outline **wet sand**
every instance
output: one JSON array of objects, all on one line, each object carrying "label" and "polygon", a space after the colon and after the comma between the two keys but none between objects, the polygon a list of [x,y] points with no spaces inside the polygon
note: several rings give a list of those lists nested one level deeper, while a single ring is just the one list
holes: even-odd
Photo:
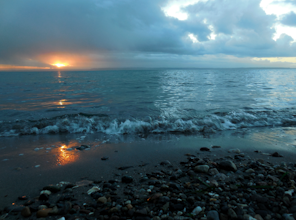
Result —
[{"label": "wet sand", "polygon": [[[99,181],[98,180],[120,179],[117,175],[123,175],[128,173],[128,175],[135,176],[140,173],[151,172],[161,161],[168,160],[176,167],[180,166],[179,162],[185,159],[184,154],[188,153],[203,157],[222,157],[226,155],[235,155],[227,151],[230,149],[237,149],[254,159],[262,158],[275,164],[282,162],[295,162],[296,151],[295,144],[296,132],[294,128],[269,128],[259,129],[260,128],[251,130],[231,131],[214,134],[198,135],[150,135],[146,137],[122,136],[114,137],[95,134],[89,135],[50,135],[28,136],[1,138],[0,153],[0,173],[1,177],[0,186],[0,208],[10,204],[17,200],[17,196],[37,196],[39,191],[45,186],[51,184],[55,184],[61,181],[75,182],[84,179]],[[89,145],[91,149],[81,151],[73,149],[71,152],[66,149],[83,144]],[[276,158],[259,153],[255,153],[254,150],[259,150],[264,153],[270,153],[277,152],[284,156]],[[209,152],[202,152],[198,149],[202,147],[207,147],[212,150]],[[123,171],[116,169],[123,166],[134,166],[131,168]],[[221,148],[213,149],[214,145],[221,146]],[[108,157],[108,160],[101,160],[102,157]],[[140,167],[143,163],[148,165]],[[80,136],[86,136],[84,139]]]}]

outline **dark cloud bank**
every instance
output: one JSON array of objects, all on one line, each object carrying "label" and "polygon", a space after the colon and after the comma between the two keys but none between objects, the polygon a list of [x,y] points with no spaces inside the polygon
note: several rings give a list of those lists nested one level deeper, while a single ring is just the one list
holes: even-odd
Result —
[{"label": "dark cloud bank", "polygon": [[[52,0],[48,1],[28,0],[24,1],[18,0],[12,1],[0,0],[0,64],[27,65],[41,65],[37,58],[43,54],[54,53],[83,54],[90,56],[94,60],[102,60],[119,66],[123,63],[132,66],[142,65],[152,66],[162,62],[167,64],[174,63],[178,60],[186,66],[188,57],[198,57],[204,55],[231,55],[237,57],[284,57],[296,56],[296,44],[291,44],[293,38],[283,34],[276,42],[272,39],[274,32],[273,25],[277,18],[273,15],[267,15],[262,9],[258,0],[237,1],[229,0],[211,0],[188,6],[182,9],[189,14],[188,20],[182,21],[172,17],[166,17],[161,8],[167,4],[167,0]],[[285,25],[295,26],[296,15],[292,13],[285,16],[281,21]],[[188,37],[189,32],[196,35],[199,43],[193,43]],[[214,40],[208,39],[213,30],[217,36]],[[212,29],[208,25],[212,25]]]}]

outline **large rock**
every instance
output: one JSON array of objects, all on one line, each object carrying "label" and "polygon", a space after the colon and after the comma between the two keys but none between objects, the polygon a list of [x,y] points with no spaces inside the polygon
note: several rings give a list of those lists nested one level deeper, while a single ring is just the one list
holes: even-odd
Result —
[{"label": "large rock", "polygon": [[237,171],[237,168],[235,164],[230,160],[223,160],[225,161],[221,161],[219,164],[220,168],[225,169],[223,170],[233,171],[235,171],[233,172]]}]

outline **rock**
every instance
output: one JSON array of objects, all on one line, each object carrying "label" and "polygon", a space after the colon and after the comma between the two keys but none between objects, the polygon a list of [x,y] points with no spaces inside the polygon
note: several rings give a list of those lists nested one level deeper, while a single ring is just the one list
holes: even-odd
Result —
[{"label": "rock", "polygon": [[166,165],[171,165],[171,162],[167,160],[163,161],[159,164],[163,166]]},{"label": "rock", "polygon": [[270,155],[273,157],[284,157],[278,153],[279,152],[275,152]]},{"label": "rock", "polygon": [[123,176],[121,181],[123,182],[121,183],[129,183],[133,182],[133,178],[130,176]]},{"label": "rock", "polygon": [[240,150],[238,149],[231,149],[227,151],[230,153],[235,153],[239,154],[240,152]]},{"label": "rock", "polygon": [[265,220],[260,216],[262,215],[257,214],[254,216],[256,220]]},{"label": "rock", "polygon": [[128,204],[125,206],[129,209],[127,210],[130,210],[134,207],[130,204]]},{"label": "rock", "polygon": [[139,215],[144,216],[150,215],[149,214],[150,211],[148,207],[140,209],[139,209],[135,211],[135,215]]},{"label": "rock", "polygon": [[29,198],[26,196],[19,196],[18,199],[21,200],[27,200]]},{"label": "rock", "polygon": [[193,216],[198,215],[202,210],[203,209],[199,206],[196,207],[196,209],[195,207],[191,213]]},{"label": "rock", "polygon": [[49,199],[49,195],[47,194],[42,194],[39,196],[39,200],[42,201],[47,201]]},{"label": "rock", "polygon": [[157,193],[153,195],[150,199],[150,201],[155,201],[159,199],[159,198],[163,196],[163,194],[161,193]]},{"label": "rock", "polygon": [[98,198],[97,202],[100,203],[106,204],[105,203],[107,202],[107,198],[105,197],[101,197],[99,198]]},{"label": "rock", "polygon": [[221,220],[219,218],[219,214],[216,210],[212,210],[208,212],[207,215],[207,220]]},{"label": "rock", "polygon": [[44,218],[48,216],[50,211],[53,209],[49,208],[48,209],[44,209],[37,211],[36,215],[38,219],[39,218]]},{"label": "rock", "polygon": [[236,219],[237,217],[237,215],[235,211],[231,208],[229,208],[227,213],[230,218],[232,219]]},{"label": "rock", "polygon": [[23,217],[27,217],[31,216],[31,211],[29,207],[24,207],[21,212],[21,214]]},{"label": "rock", "polygon": [[210,151],[210,149],[206,147],[202,147],[201,149],[200,147],[200,151]]},{"label": "rock", "polygon": [[199,165],[197,166],[193,169],[197,172],[207,173],[209,169],[209,166],[207,165]]},{"label": "rock", "polygon": [[88,145],[81,145],[80,147],[76,147],[76,149],[81,151],[86,149],[91,147]]},{"label": "rock", "polygon": [[221,146],[212,146],[212,148],[221,148]]},{"label": "rock", "polygon": [[283,214],[283,216],[284,220],[295,220],[292,214],[285,214],[287,213]]},{"label": "rock", "polygon": [[50,212],[49,210],[49,215],[56,215],[60,214],[60,211],[57,206],[54,206]]},{"label": "rock", "polygon": [[248,169],[244,172],[247,173],[254,173],[255,171],[256,170],[249,168],[251,169]]},{"label": "rock", "polygon": [[211,175],[215,175],[219,173],[219,172],[216,168],[213,168],[209,169],[209,174]]},{"label": "rock", "polygon": [[51,192],[52,193],[56,193],[60,191],[61,189],[61,187],[53,185],[50,185],[45,187],[44,186],[43,190],[47,190]]},{"label": "rock", "polygon": [[108,157],[102,157],[101,160],[108,160],[110,158]]},{"label": "rock", "polygon": [[117,207],[113,207],[107,212],[111,213],[115,213],[119,212],[119,209]]},{"label": "rock", "polygon": [[170,203],[168,201],[166,204],[162,206],[162,210],[166,212],[168,210],[169,206]]},{"label": "rock", "polygon": [[220,169],[221,168],[225,170],[234,171],[234,172],[237,171],[237,168],[235,164],[230,160],[226,160],[219,162]]}]

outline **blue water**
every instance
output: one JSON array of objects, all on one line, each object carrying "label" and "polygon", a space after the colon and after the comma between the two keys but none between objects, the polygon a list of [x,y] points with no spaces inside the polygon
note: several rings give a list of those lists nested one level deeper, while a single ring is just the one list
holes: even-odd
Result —
[{"label": "blue water", "polygon": [[278,126],[296,126],[296,69],[160,69],[158,70],[119,70],[67,72],[63,71],[41,72],[0,72],[0,136],[9,136],[52,133],[94,133],[119,134],[142,133],[164,133],[179,132],[183,133],[212,132],[253,127]]}]

